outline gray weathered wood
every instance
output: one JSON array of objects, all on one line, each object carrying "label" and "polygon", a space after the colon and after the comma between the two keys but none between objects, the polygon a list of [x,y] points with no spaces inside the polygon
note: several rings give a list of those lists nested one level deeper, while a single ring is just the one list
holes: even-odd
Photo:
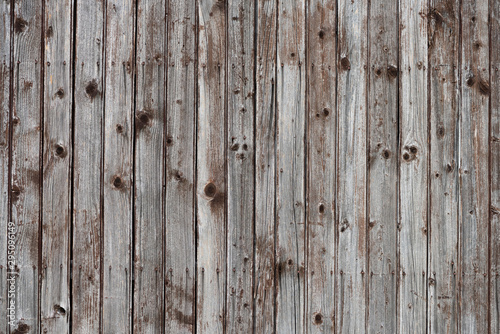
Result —
[{"label": "gray weathered wood", "polygon": [[390,0],[380,0],[371,2],[369,18],[369,58],[368,125],[368,140],[369,160],[367,168],[368,178],[368,269],[368,305],[367,332],[388,333],[395,333],[397,326],[396,320],[397,308],[397,253],[398,193],[399,144],[398,131],[399,122],[398,115],[398,31],[397,17],[398,13],[397,2]]},{"label": "gray weathered wood", "polygon": [[202,333],[221,333],[225,327],[226,273],[226,231],[227,216],[226,203],[227,197],[226,170],[226,128],[227,124],[226,103],[226,3],[218,0],[199,0],[198,23],[198,84],[197,143],[197,263],[197,332]]},{"label": "gray weathered wood", "polygon": [[491,164],[490,177],[490,197],[491,201],[490,206],[490,259],[491,263],[490,272],[490,289],[489,302],[491,333],[500,333],[500,70],[500,6],[490,6],[496,2],[490,2],[489,14],[490,12],[490,67],[491,91],[490,99],[491,103],[490,145],[490,160]]},{"label": "gray weathered wood", "polygon": [[428,101],[427,97],[428,83],[428,45],[419,41],[427,41],[428,33],[428,25],[427,18],[428,4],[427,0],[412,0],[407,2],[400,2],[400,95],[399,99],[400,117],[400,145],[399,149],[400,171],[400,187],[399,266],[398,331],[404,333],[425,333],[426,329],[427,299],[427,255],[428,163]]},{"label": "gray weathered wood", "polygon": [[460,127],[459,143],[460,211],[459,215],[460,231],[460,254],[462,277],[461,283],[460,328],[463,333],[488,333],[488,304],[488,277],[489,267],[488,263],[489,189],[489,98],[490,91],[489,78],[489,49],[488,0],[470,2],[463,2],[461,8],[462,37],[461,46],[461,82]]},{"label": "gray weathered wood", "polygon": [[306,224],[305,217],[305,118],[306,87],[305,40],[305,0],[295,0],[291,1],[278,1],[277,55],[278,68],[277,75],[277,154],[276,167],[277,171],[276,190],[276,274],[276,332],[291,333],[304,333],[305,291],[306,274],[305,243]]},{"label": "gray weathered wood", "polygon": [[12,220],[17,226],[15,259],[19,274],[16,280],[16,320],[14,326],[10,326],[10,330],[29,331],[36,333],[40,332],[39,321],[39,274],[41,274],[40,261],[40,250],[41,180],[41,126],[43,83],[43,64],[41,39],[43,22],[42,2],[30,3],[26,1],[19,1],[14,3],[13,31],[14,35],[13,60],[15,64],[13,82],[12,139],[11,150],[12,154],[11,179]]},{"label": "gray weathered wood", "polygon": [[0,244],[2,248],[0,255],[0,319],[6,319],[0,326],[0,334],[5,334],[8,330],[8,293],[9,285],[7,279],[9,255],[13,255],[13,251],[8,249],[8,228],[11,228],[13,232],[15,227],[10,223],[10,196],[9,192],[10,160],[10,102],[12,98],[11,93],[11,53],[12,37],[11,5],[10,1],[4,1],[0,3],[0,39],[2,42],[0,45],[0,192],[1,196],[0,201],[0,235]]},{"label": "gray weathered wood", "polygon": [[306,112],[307,132],[307,206],[306,210],[307,232],[307,283],[305,324],[307,333],[333,333],[335,321],[335,304],[334,300],[335,292],[335,229],[336,159],[337,118],[336,99],[336,7],[333,2],[322,0],[309,0],[308,4],[307,17],[307,84],[308,96]]},{"label": "gray weathered wood", "polygon": [[168,56],[166,146],[166,231],[165,268],[166,272],[165,299],[166,306],[165,321],[165,333],[193,333],[196,320],[195,308],[196,304],[195,298],[196,288],[195,284],[196,274],[195,213],[195,185],[196,97],[196,67],[197,63],[196,28],[196,0],[187,1],[170,1],[168,12]]},{"label": "gray weathered wood", "polygon": [[459,62],[459,1],[432,0],[430,4],[429,47],[429,86],[430,124],[428,141],[430,141],[429,212],[428,275],[428,333],[456,333],[458,329],[458,284],[460,276],[458,272],[458,186],[458,130],[459,82],[458,72]]},{"label": "gray weathered wood", "polygon": [[255,242],[254,286],[254,332],[259,333],[273,333],[275,322],[275,191],[276,169],[276,65],[277,1],[271,0],[257,1],[257,20],[255,28],[257,32],[256,51],[256,86],[255,99],[256,103],[255,116]]},{"label": "gray weathered wood", "polygon": [[338,45],[337,66],[338,70],[337,109],[338,118],[337,181],[337,252],[336,313],[336,331],[340,333],[362,332],[366,330],[366,290],[367,276],[366,269],[367,213],[366,202],[367,132],[367,63],[368,59],[367,28],[367,3],[343,0],[338,2]]},{"label": "gray weathered wood", "polygon": [[69,0],[48,1],[44,7],[44,48],[45,46],[43,109],[43,174],[42,197],[43,208],[42,215],[42,272],[40,304],[41,330],[50,333],[69,333],[70,329],[70,234],[71,174],[70,168],[72,151],[71,147],[72,103],[72,35],[73,1]]},{"label": "gray weathered wood", "polygon": [[227,170],[227,196],[228,200],[227,209],[227,296],[227,319],[226,332],[231,333],[253,332],[253,318],[252,295],[253,282],[254,212],[254,184],[255,180],[254,165],[254,96],[255,92],[254,65],[255,55],[254,44],[256,0],[229,0],[227,6],[227,42],[229,47],[227,53],[227,108],[228,126],[226,138]]},{"label": "gray weathered wood", "polygon": [[133,324],[134,332],[145,333],[161,333],[163,325],[164,287],[163,253],[164,247],[164,227],[163,218],[164,196],[164,161],[165,92],[166,16],[166,6],[164,1],[140,0],[137,5],[137,39],[136,43],[137,53],[135,62],[137,71],[136,75],[135,108],[135,153],[134,198],[135,202],[134,247],[134,269]]},{"label": "gray weathered wood", "polygon": [[104,53],[104,2],[95,2],[91,0],[77,0],[76,5],[75,57],[74,80],[74,106],[73,181],[73,209],[72,244],[73,250],[72,279],[72,332],[77,333],[95,333],[100,331],[101,301],[101,294],[102,226],[101,198],[102,182],[101,177],[103,153],[103,140],[102,136],[104,105],[103,83]]},{"label": "gray weathered wood", "polygon": [[135,0],[108,1],[106,9],[105,85],[104,141],[103,194],[103,236],[102,331],[106,333],[127,333],[131,331],[131,301],[132,285],[131,258],[132,218],[133,161],[132,157],[134,129],[133,106],[134,98],[134,72],[135,66],[134,51],[135,29]]}]

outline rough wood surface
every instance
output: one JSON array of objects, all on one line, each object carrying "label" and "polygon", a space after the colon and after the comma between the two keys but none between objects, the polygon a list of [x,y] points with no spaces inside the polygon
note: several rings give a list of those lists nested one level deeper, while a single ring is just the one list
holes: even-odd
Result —
[{"label": "rough wood surface", "polygon": [[277,55],[277,109],[276,198],[276,303],[276,332],[291,333],[304,333],[306,267],[305,250],[305,235],[306,231],[305,212],[306,205],[305,196],[305,118],[306,89],[305,36],[305,0],[278,1]]},{"label": "rough wood surface", "polygon": [[169,15],[167,33],[168,39],[167,84],[166,158],[166,187],[165,222],[166,226],[165,271],[166,278],[165,285],[165,333],[193,333],[196,325],[196,288],[195,284],[196,274],[195,212],[196,160],[196,76],[197,64],[196,27],[197,9],[195,0],[188,1],[169,1],[169,7],[167,11]]},{"label": "rough wood surface", "polygon": [[255,242],[254,277],[254,332],[259,333],[273,333],[275,326],[275,230],[275,212],[276,152],[276,58],[277,16],[277,2],[273,0],[257,1],[256,33],[257,33],[256,47],[255,108]]},{"label": "rough wood surface", "polygon": [[102,248],[102,226],[101,197],[102,183],[101,176],[103,153],[103,140],[102,136],[104,105],[104,28],[104,2],[95,2],[91,0],[78,0],[76,4],[75,40],[77,39],[74,62],[74,86],[73,181],[72,270],[72,304],[71,313],[72,329],[74,333],[99,333],[100,327],[102,294],[101,289],[102,278],[101,274]]},{"label": "rough wood surface", "polygon": [[165,1],[140,0],[137,5],[137,36],[135,108],[135,152],[134,199],[135,203],[134,228],[134,285],[133,306],[135,311],[133,317],[134,332],[145,333],[162,333],[164,298],[164,272],[163,268],[164,232],[163,212],[164,206],[164,161],[165,88],[166,10]]},{"label": "rough wood surface", "polygon": [[[0,237],[0,244],[3,250],[0,254],[0,319],[7,319],[8,311],[8,293],[9,285],[7,280],[9,277],[8,270],[9,252],[11,256],[13,251],[8,249],[8,227],[14,232],[15,228],[10,222],[10,196],[9,192],[10,160],[10,114],[11,88],[11,47],[12,43],[11,14],[11,5],[10,1],[4,1],[0,3],[0,39],[2,42],[0,45],[0,197]],[[0,324],[0,334],[6,334],[8,330],[8,323],[6,321]]]},{"label": "rough wood surface", "polygon": [[458,204],[459,200],[458,183],[458,169],[459,149],[458,145],[459,85],[459,49],[455,47],[459,44],[459,1],[451,1],[431,0],[429,12],[429,86],[430,126],[429,130],[430,150],[429,198],[428,257],[428,333],[456,333],[458,329],[458,284],[460,276],[458,270]]},{"label": "rough wood surface", "polygon": [[227,56],[227,108],[228,126],[226,135],[227,173],[227,289],[227,317],[226,332],[231,333],[253,332],[252,290],[253,286],[254,204],[254,185],[255,181],[254,164],[254,124],[255,54],[254,31],[256,0],[229,0],[227,4],[227,41],[228,45]]},{"label": "rough wood surface", "polygon": [[489,52],[488,1],[482,0],[473,2],[463,2],[461,9],[462,34],[461,49],[461,81],[460,128],[459,143],[460,211],[459,215],[460,229],[460,251],[462,278],[461,283],[460,327],[463,333],[486,333],[489,329],[488,319],[489,305],[489,298],[488,289],[483,288],[489,286],[489,250],[489,174],[489,97],[490,93],[489,74]]},{"label": "rough wood surface", "polygon": [[338,43],[337,66],[338,71],[337,108],[338,117],[337,182],[337,251],[336,314],[336,332],[341,333],[366,332],[366,298],[367,270],[366,266],[367,226],[366,187],[367,175],[367,115],[368,33],[367,3],[343,0],[338,2]]},{"label": "rough wood surface", "polygon": [[69,333],[70,283],[70,246],[71,164],[72,147],[71,135],[72,117],[72,21],[73,1],[69,0],[62,1],[50,1],[45,4],[44,21],[44,42],[45,52],[44,56],[43,131],[43,173],[42,196],[43,207],[42,216],[42,263],[43,269],[41,277],[41,330],[49,333]]},{"label": "rough wood surface", "polygon": [[[103,135],[104,139],[103,186],[103,234],[102,331],[108,333],[131,333],[132,289],[132,270],[131,263],[132,241],[132,213],[134,181],[133,168],[134,109],[134,82],[135,60],[134,53],[135,31],[135,0],[108,1],[106,6],[105,49],[105,76],[104,87],[105,105]],[[140,268],[134,268],[136,277]]]},{"label": "rough wood surface", "polygon": [[398,4],[391,0],[372,1],[370,8],[369,25],[369,71],[368,110],[368,191],[368,256],[367,274],[368,282],[368,305],[367,332],[388,333],[395,333],[397,326],[396,318],[397,310],[397,224],[399,220],[398,213],[398,174],[399,160],[398,147],[399,143],[398,132],[399,121],[398,90],[399,75],[398,64],[398,25],[397,18]]},{"label": "rough wood surface", "polygon": [[307,206],[306,210],[307,232],[306,250],[307,254],[307,276],[305,325],[307,333],[334,333],[335,315],[335,234],[336,226],[335,221],[336,157],[337,119],[336,96],[330,92],[335,91],[336,79],[336,8],[331,1],[312,0],[308,2],[307,21],[307,84],[308,96],[306,112],[308,150],[307,151]]},{"label": "rough wood surface", "polygon": [[428,48],[427,43],[419,43],[428,38],[428,5],[427,0],[413,0],[406,2],[400,2],[400,86],[399,90],[400,126],[400,145],[399,149],[400,171],[399,199],[400,203],[399,242],[399,274],[398,319],[398,331],[406,333],[425,333],[426,329],[427,299],[427,266],[428,200],[428,116]]},{"label": "rough wood surface", "polygon": [[13,28],[14,32],[13,60],[15,64],[13,80],[12,128],[11,159],[11,219],[17,226],[15,258],[18,274],[15,283],[17,289],[15,298],[16,310],[16,320],[10,328],[11,332],[28,330],[36,333],[40,331],[39,315],[39,276],[42,272],[41,263],[40,233],[41,199],[41,140],[42,126],[41,121],[43,104],[41,100],[43,95],[43,60],[42,45],[43,9],[41,1],[34,4],[24,1],[14,2]]},{"label": "rough wood surface", "polygon": [[226,253],[227,209],[226,152],[227,148],[226,137],[227,124],[226,101],[226,67],[226,22],[227,2],[214,0],[199,0],[198,23],[198,93],[197,132],[197,243],[197,309],[196,320],[198,333],[222,333],[226,323]]}]

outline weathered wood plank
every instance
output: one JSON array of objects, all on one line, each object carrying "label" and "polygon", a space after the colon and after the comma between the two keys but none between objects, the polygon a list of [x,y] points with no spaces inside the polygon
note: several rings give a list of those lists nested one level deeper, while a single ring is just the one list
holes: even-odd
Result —
[{"label": "weathered wood plank", "polygon": [[338,113],[337,194],[337,221],[338,227],[337,270],[338,280],[336,284],[336,330],[340,333],[362,332],[366,330],[366,245],[367,230],[366,225],[367,216],[366,200],[367,134],[367,63],[368,59],[367,28],[367,2],[338,1],[338,54],[337,58],[338,78],[337,101]]},{"label": "weathered wood plank", "polygon": [[135,107],[135,150],[134,199],[135,203],[134,246],[134,269],[133,324],[134,332],[147,333],[163,333],[164,281],[163,257],[164,248],[164,225],[163,221],[164,187],[164,152],[165,92],[166,16],[166,1],[139,0],[137,6],[136,76]]},{"label": "weathered wood plank", "polygon": [[42,196],[43,200],[42,223],[42,263],[40,312],[41,330],[49,333],[69,333],[70,305],[70,237],[71,173],[70,168],[72,151],[71,147],[72,105],[72,43],[73,1],[69,0],[47,2],[44,7],[44,36],[45,56],[44,69],[43,160],[43,188]]},{"label": "weathered wood plank", "polygon": [[102,227],[101,195],[102,185],[101,176],[103,157],[103,138],[102,134],[104,106],[103,81],[104,55],[104,2],[95,2],[91,0],[78,0],[76,4],[75,58],[74,81],[74,119],[73,168],[73,236],[72,244],[73,250],[72,279],[72,332],[77,333],[95,333],[100,331],[101,303],[101,293]]},{"label": "weathered wood plank", "polygon": [[135,59],[134,54],[135,26],[135,0],[125,1],[108,1],[106,9],[106,30],[105,99],[104,136],[103,203],[104,207],[103,228],[103,281],[102,330],[107,333],[127,333],[131,331],[131,296],[132,290],[131,259],[133,167],[133,152],[134,121],[133,116]]},{"label": "weathered wood plank", "polygon": [[500,70],[500,6],[494,4],[496,3],[491,1],[489,10],[490,16],[490,64],[491,94],[490,98],[491,108],[489,150],[491,166],[490,175],[490,197],[491,201],[490,206],[490,259],[491,263],[490,274],[490,290],[489,301],[490,315],[491,333],[500,333]]},{"label": "weathered wood plank", "polygon": [[166,179],[166,266],[166,304],[165,323],[166,333],[193,333],[196,321],[195,306],[196,251],[195,238],[195,185],[196,95],[196,67],[197,63],[196,28],[196,0],[182,1],[169,1],[168,40],[167,114],[166,147],[167,170]]},{"label": "weathered wood plank", "polygon": [[257,19],[256,26],[257,33],[256,50],[256,88],[255,145],[255,248],[254,281],[254,332],[259,333],[273,333],[275,323],[275,207],[276,155],[276,67],[277,1],[271,0],[257,1]]},{"label": "weathered wood plank", "polygon": [[427,327],[429,333],[458,333],[458,283],[460,276],[458,272],[458,178],[458,136],[459,76],[459,20],[459,1],[431,0],[429,15],[429,69],[430,73],[429,84],[430,139],[429,214],[428,273],[429,282],[428,289],[428,322]]},{"label": "weathered wood plank", "polygon": [[221,333],[225,327],[226,273],[226,202],[227,196],[226,171],[226,128],[227,124],[226,103],[226,2],[215,0],[199,0],[198,55],[199,59],[198,70],[198,87],[199,97],[198,101],[197,148],[197,226],[198,230],[197,257],[197,332],[202,333]]},{"label": "weathered wood plank", "polygon": [[399,123],[398,114],[398,38],[399,30],[397,22],[398,11],[397,2],[390,0],[379,0],[371,3],[369,17],[369,52],[370,58],[368,102],[368,135],[369,163],[367,168],[368,178],[368,208],[369,212],[368,243],[368,309],[367,332],[388,333],[396,333],[397,295],[397,252],[398,192],[399,145],[398,130]]},{"label": "weathered wood plank", "polygon": [[428,49],[427,42],[421,42],[428,40],[428,23],[427,18],[428,0],[412,0],[407,2],[400,2],[400,96],[399,100],[400,116],[400,193],[399,266],[398,331],[404,333],[422,333],[426,331],[427,297],[427,249],[428,169],[428,68]]},{"label": "weathered wood plank", "polygon": [[254,96],[255,92],[254,65],[255,55],[254,44],[256,0],[229,0],[227,14],[227,41],[228,45],[227,56],[227,105],[228,129],[226,137],[227,159],[227,185],[228,189],[227,226],[228,230],[227,245],[227,321],[226,332],[231,333],[253,332],[253,310],[252,306],[254,225],[254,184],[255,180],[254,165]]},{"label": "weathered wood plank", "polygon": [[278,64],[277,79],[277,154],[276,167],[277,171],[276,190],[276,222],[277,226],[276,247],[276,291],[276,332],[291,333],[304,333],[306,264],[305,253],[305,235],[306,231],[305,212],[305,115],[306,90],[305,39],[305,0],[294,0],[292,1],[280,1],[278,5],[277,60]]},{"label": "weathered wood plank", "polygon": [[336,7],[334,2],[322,0],[309,0],[308,4],[307,19],[307,88],[308,92],[307,105],[307,191],[306,195],[307,201],[306,215],[307,227],[307,294],[305,324],[307,333],[333,333],[335,321],[335,304],[334,300],[335,292],[335,228],[336,153],[337,121],[336,96]]},{"label": "weathered wood plank", "polygon": [[460,328],[463,333],[488,333],[488,255],[489,197],[489,99],[490,92],[489,77],[489,49],[488,0],[481,0],[472,2],[463,2],[461,8],[462,35],[461,48],[461,79],[460,132],[459,143],[460,211],[459,215],[460,231],[460,256],[462,272],[460,314]]},{"label": "weathered wood plank", "polygon": [[[0,326],[0,334],[6,334],[8,330],[8,325],[10,310],[8,312],[8,289],[10,288],[8,271],[9,267],[8,262],[12,257],[9,260],[9,255],[13,255],[13,250],[9,249],[9,234],[15,233],[15,226],[10,223],[10,196],[9,192],[10,162],[10,103],[12,98],[11,93],[11,57],[12,35],[11,4],[10,1],[4,1],[0,3],[0,39],[2,42],[0,45],[0,192],[1,196],[0,201],[0,244],[2,251],[0,255],[0,318],[5,320]],[[14,241],[10,241],[10,247],[12,249]]]},{"label": "weathered wood plank", "polygon": [[17,226],[15,258],[18,269],[18,275],[16,281],[16,294],[15,298],[16,310],[15,324],[10,326],[10,330],[29,331],[36,333],[40,332],[39,321],[39,302],[40,246],[41,184],[41,125],[43,86],[42,30],[43,22],[42,2],[30,3],[26,1],[16,1],[14,5],[14,37],[13,60],[16,64],[13,81],[12,139],[11,150],[12,154],[11,179],[12,220]]}]

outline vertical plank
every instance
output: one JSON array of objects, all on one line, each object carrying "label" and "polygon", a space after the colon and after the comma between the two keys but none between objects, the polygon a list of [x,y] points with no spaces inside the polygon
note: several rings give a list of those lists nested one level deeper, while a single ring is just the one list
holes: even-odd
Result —
[{"label": "vertical plank", "polygon": [[166,243],[165,256],[166,294],[165,333],[193,333],[195,328],[196,264],[195,223],[195,174],[196,152],[195,148],[196,132],[196,76],[197,56],[196,52],[197,16],[195,0],[186,1],[170,1],[168,9],[168,54],[166,146]]},{"label": "vertical plank", "polygon": [[488,333],[488,246],[489,210],[489,97],[490,93],[489,76],[489,51],[488,0],[470,2],[463,2],[461,7],[462,37],[461,43],[462,59],[460,122],[460,154],[459,170],[460,176],[460,207],[459,220],[461,228],[460,235],[460,255],[462,272],[460,318],[460,326],[463,333]]},{"label": "vertical plank", "polygon": [[62,1],[50,1],[45,4],[44,23],[45,63],[44,67],[43,162],[43,179],[42,246],[41,250],[43,267],[41,285],[41,330],[53,333],[69,333],[70,293],[70,206],[71,174],[70,167],[72,151],[71,147],[72,97],[72,35],[73,1],[69,0]]},{"label": "vertical plank", "polygon": [[398,147],[399,143],[398,132],[398,35],[398,6],[396,1],[388,0],[378,0],[371,2],[369,16],[369,80],[368,103],[368,148],[369,152],[368,179],[368,208],[369,212],[368,239],[368,317],[367,324],[368,332],[396,333],[396,324],[397,304],[396,294],[397,276],[397,258],[398,186]]},{"label": "vertical plank", "polygon": [[499,70],[500,66],[500,7],[492,1],[489,8],[490,18],[490,69],[491,89],[490,140],[490,177],[490,197],[491,201],[490,206],[490,259],[491,263],[490,274],[490,290],[489,303],[490,311],[491,333],[500,333],[500,74]]},{"label": "vertical plank", "polygon": [[255,180],[254,167],[254,91],[255,87],[254,72],[254,21],[256,1],[240,0],[228,0],[227,39],[228,46],[227,55],[227,100],[228,129],[227,134],[227,171],[228,199],[227,278],[227,322],[226,331],[230,333],[253,332],[252,292],[253,284],[254,206],[254,184]]},{"label": "vertical plank", "polygon": [[280,0],[278,5],[277,60],[278,64],[277,79],[277,144],[276,217],[277,231],[276,248],[277,273],[276,282],[277,286],[276,307],[276,332],[297,333],[304,333],[305,291],[306,270],[305,255],[305,235],[306,231],[305,220],[305,120],[306,69],[305,62],[305,0],[284,1]]},{"label": "vertical plank", "polygon": [[147,333],[161,333],[163,325],[164,287],[163,253],[164,247],[163,209],[164,157],[165,87],[165,82],[166,6],[164,1],[139,0],[137,6],[137,53],[135,62],[137,71],[135,98],[135,148],[134,203],[135,207],[134,242],[134,269],[133,324],[134,332]]},{"label": "vertical plank", "polygon": [[16,1],[14,5],[14,37],[13,60],[16,64],[13,80],[12,141],[12,172],[11,179],[12,221],[17,227],[15,258],[18,269],[18,275],[15,282],[16,288],[15,302],[16,306],[15,324],[10,326],[10,330],[39,332],[39,275],[42,271],[39,267],[40,254],[39,243],[40,239],[41,189],[41,126],[43,86],[42,42],[43,10],[41,2],[31,3],[24,1]]},{"label": "vertical plank", "polygon": [[4,1],[0,3],[0,39],[3,41],[0,45],[0,192],[1,196],[0,201],[0,244],[2,248],[0,255],[0,319],[5,319],[5,322],[1,324],[0,329],[1,334],[7,333],[10,310],[8,310],[9,304],[8,290],[10,286],[7,280],[10,276],[8,273],[9,266],[7,262],[13,259],[8,256],[13,255],[13,251],[11,250],[13,241],[9,242],[8,236],[15,231],[15,226],[11,225],[9,216],[10,210],[9,178],[10,172],[10,114],[11,88],[11,56],[12,34],[11,5],[10,1]]},{"label": "vertical plank", "polygon": [[366,167],[367,141],[366,137],[367,117],[367,63],[368,59],[367,48],[367,18],[368,10],[366,2],[353,2],[349,0],[338,1],[338,91],[338,148],[337,193],[338,255],[336,308],[337,330],[340,333],[362,332],[366,330],[366,210]]},{"label": "vertical plank", "polygon": [[307,232],[307,294],[305,322],[307,333],[329,333],[334,332],[335,314],[335,305],[334,301],[335,289],[334,271],[335,257],[335,228],[336,150],[337,125],[336,90],[336,7],[334,2],[322,0],[309,0],[307,4],[307,68],[308,72],[307,79],[308,98],[307,103],[307,192],[306,196],[308,205],[306,210]]},{"label": "vertical plank", "polygon": [[104,2],[97,2],[90,0],[77,0],[76,11],[74,90],[73,196],[73,234],[72,253],[73,257],[72,274],[72,332],[77,333],[95,333],[100,331],[101,305],[101,290],[102,230],[101,192],[102,188],[101,176],[103,153],[103,140],[102,136],[104,105],[103,83],[104,53]]},{"label": "vertical plank", "polygon": [[276,152],[276,63],[277,1],[273,0],[257,1],[256,46],[256,73],[255,140],[255,242],[254,287],[254,332],[259,333],[273,333],[275,322],[275,213]]},{"label": "vertical plank", "polygon": [[460,276],[458,272],[458,167],[458,136],[459,74],[459,22],[459,1],[431,0],[429,15],[429,68],[430,74],[429,81],[430,89],[428,98],[430,99],[430,139],[429,211],[428,275],[429,279],[428,292],[428,322],[427,327],[429,333],[454,333],[458,331],[458,283]]},{"label": "vertical plank", "polygon": [[106,39],[104,141],[103,199],[104,203],[103,232],[103,290],[102,331],[112,333],[127,333],[131,331],[131,302],[132,284],[131,273],[132,199],[133,177],[133,148],[134,122],[133,116],[135,62],[134,55],[135,29],[135,0],[125,1],[108,1],[106,9]]},{"label": "vertical plank", "polygon": [[226,2],[215,0],[199,0],[198,64],[198,89],[199,93],[198,108],[197,147],[197,225],[198,231],[197,260],[198,264],[197,273],[197,332],[202,333],[222,333],[225,324],[226,270],[226,202],[227,194],[226,173],[226,149],[225,144],[227,120],[226,111]]},{"label": "vertical plank", "polygon": [[428,32],[427,12],[428,8],[428,0],[413,0],[406,2],[400,1],[400,104],[400,188],[399,266],[398,331],[404,333],[421,333],[426,331],[427,296],[427,257],[428,163],[428,71],[428,48],[427,44]]}]

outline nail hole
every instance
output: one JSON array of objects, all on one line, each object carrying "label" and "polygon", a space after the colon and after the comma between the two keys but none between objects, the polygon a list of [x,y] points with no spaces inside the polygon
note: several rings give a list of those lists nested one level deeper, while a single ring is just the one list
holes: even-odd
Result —
[{"label": "nail hole", "polygon": [[115,188],[119,189],[123,186],[123,182],[121,178],[118,176],[116,176],[113,180],[113,184]]},{"label": "nail hole", "polygon": [[319,211],[320,213],[324,213],[325,208],[324,205],[325,204],[320,204],[319,207]]},{"label": "nail hole", "polygon": [[166,139],[167,146],[168,144],[169,146],[173,144],[173,140],[172,136],[168,136]]}]

